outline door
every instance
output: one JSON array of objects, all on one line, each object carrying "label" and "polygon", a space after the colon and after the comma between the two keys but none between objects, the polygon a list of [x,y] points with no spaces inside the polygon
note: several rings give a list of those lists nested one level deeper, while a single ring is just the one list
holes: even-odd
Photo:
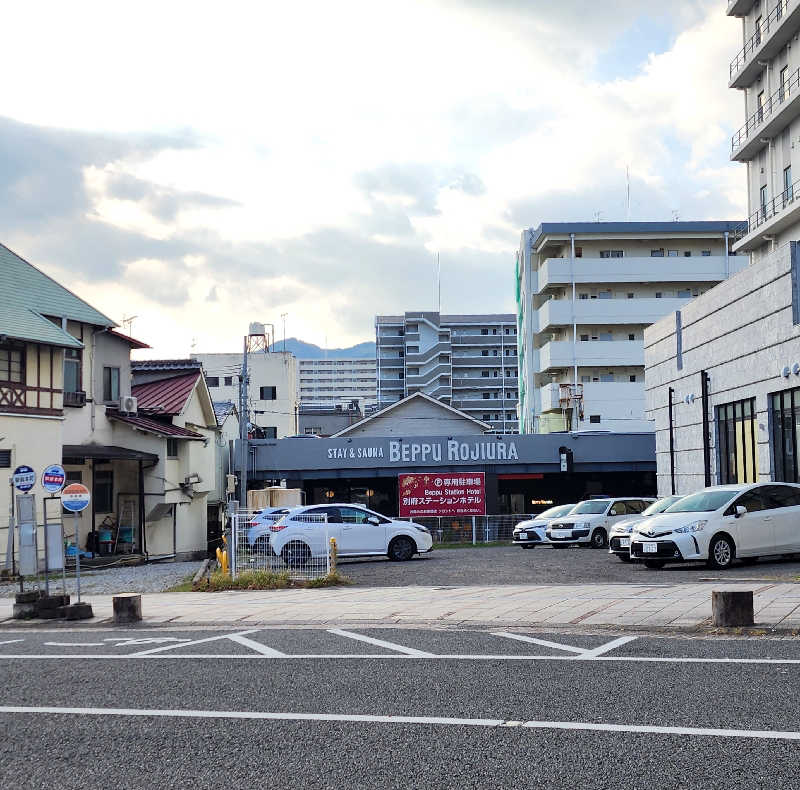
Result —
[{"label": "door", "polygon": [[386,528],[384,524],[374,525],[367,520],[373,515],[365,510],[355,507],[341,507],[343,543],[354,548],[348,549],[348,553],[386,553]]},{"label": "door", "polygon": [[766,506],[771,508],[774,513],[774,534],[775,552],[780,553],[792,553],[800,551],[800,489],[784,485],[765,486],[763,493]]},{"label": "door", "polygon": [[607,519],[605,520],[607,529],[609,529],[617,522],[637,512],[636,510],[628,508],[625,501],[618,501],[613,503],[608,511]]},{"label": "door", "polygon": [[[298,520],[309,515],[309,522],[302,522],[302,534],[298,536],[304,540],[310,545],[315,556],[323,555],[327,552],[330,538],[335,538],[340,546],[341,538],[342,519],[338,507],[324,506],[299,514],[294,518]],[[318,519],[323,515],[327,515],[327,522]]]},{"label": "door", "polygon": [[[726,529],[730,531],[736,544],[737,556],[754,556],[775,553],[775,516],[776,512],[773,508],[765,509],[760,488],[746,492],[736,499],[726,511],[726,516],[723,520]],[[737,518],[735,514],[737,506],[744,506],[748,512]]]}]

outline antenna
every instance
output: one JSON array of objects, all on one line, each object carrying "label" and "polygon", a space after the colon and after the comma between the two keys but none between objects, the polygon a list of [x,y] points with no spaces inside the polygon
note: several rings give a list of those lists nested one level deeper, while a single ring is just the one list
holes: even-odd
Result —
[{"label": "antenna", "polygon": [[139,316],[136,315],[126,317],[124,315],[122,321],[123,327],[127,327],[126,332],[127,336],[131,336],[132,324],[134,320]]},{"label": "antenna", "polygon": [[286,350],[286,319],[289,313],[282,313],[281,316],[283,324],[283,352],[287,351]]}]

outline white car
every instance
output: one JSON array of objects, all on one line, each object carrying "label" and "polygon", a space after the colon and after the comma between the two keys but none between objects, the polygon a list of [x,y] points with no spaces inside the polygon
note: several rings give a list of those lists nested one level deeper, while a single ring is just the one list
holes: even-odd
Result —
[{"label": "white car", "polygon": [[800,485],[785,483],[761,483],[756,484],[711,486],[685,497],[670,507],[662,514],[645,520],[636,526],[631,538],[631,557],[644,563],[648,568],[662,568],[667,562],[701,561],[716,569],[728,569],[737,557],[747,564],[756,562],[759,556],[800,553]]},{"label": "white car", "polygon": [[249,523],[249,528],[247,534],[248,543],[251,549],[263,554],[267,552],[269,548],[271,534],[270,527],[278,520],[288,513],[292,509],[287,507],[269,507],[257,511]]},{"label": "white car", "polygon": [[356,557],[386,555],[390,560],[403,561],[411,559],[415,554],[432,551],[432,537],[428,528],[411,522],[388,518],[359,505],[333,504],[296,507],[270,526],[272,551],[290,565],[299,565],[305,563],[313,556],[323,556],[327,552],[329,538],[336,538],[339,557]]},{"label": "white car", "polygon": [[630,536],[636,524],[650,516],[659,514],[684,497],[676,495],[671,495],[662,498],[653,503],[639,515],[629,517],[614,524],[609,535],[609,553],[615,555],[623,562],[631,562],[630,551]]},{"label": "white car", "polygon": [[602,549],[606,546],[609,532],[615,523],[633,515],[638,515],[655,500],[647,497],[610,497],[585,500],[579,503],[565,516],[552,521],[548,526],[546,532],[547,537],[554,547],[574,545],[584,545]]},{"label": "white car", "polygon": [[529,549],[547,542],[546,531],[547,526],[552,520],[565,515],[574,507],[575,503],[563,505],[558,505],[548,509],[531,519],[518,523],[514,528],[512,536],[513,545],[518,545],[525,549]]}]

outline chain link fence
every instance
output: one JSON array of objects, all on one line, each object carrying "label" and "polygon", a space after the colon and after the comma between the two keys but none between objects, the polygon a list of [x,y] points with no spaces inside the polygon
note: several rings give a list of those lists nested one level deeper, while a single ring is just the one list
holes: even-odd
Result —
[{"label": "chain link fence", "polygon": [[514,527],[520,522],[535,517],[527,514],[516,514],[512,515],[499,515],[452,517],[420,517],[411,519],[416,523],[429,528],[433,537],[434,543],[478,543],[502,541],[511,541]]},{"label": "chain link fence", "polygon": [[232,576],[248,570],[267,571],[278,573],[288,572],[291,578],[296,580],[309,581],[329,575],[331,568],[331,549],[327,524],[327,515],[318,513],[278,514],[265,514],[258,511],[238,511],[229,517],[231,541],[230,564]]}]

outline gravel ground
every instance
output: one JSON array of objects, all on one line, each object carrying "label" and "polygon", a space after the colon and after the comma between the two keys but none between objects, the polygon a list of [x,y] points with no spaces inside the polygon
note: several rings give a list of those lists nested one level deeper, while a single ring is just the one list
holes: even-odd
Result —
[{"label": "gravel ground", "polygon": [[[185,580],[187,576],[194,575],[201,565],[199,561],[190,562],[172,562],[156,563],[138,566],[113,568],[100,570],[96,569],[81,572],[81,594],[112,594],[122,592],[144,593],[149,592],[160,592]],[[18,584],[2,584],[0,588],[0,597],[12,597],[19,589]],[[67,593],[74,593],[76,587],[74,578],[67,577]],[[51,591],[57,593],[62,591],[61,578],[51,583]],[[31,589],[32,585],[26,582],[25,589]]]},{"label": "gravel ground", "polygon": [[571,548],[557,550],[545,546],[526,551],[515,545],[478,548],[439,549],[406,562],[395,563],[386,559],[340,560],[338,569],[360,586],[452,586],[467,585],[615,583],[661,584],[696,583],[706,579],[729,581],[767,578],[778,581],[798,581],[800,577],[800,564],[797,560],[763,559],[753,566],[745,566],[738,562],[727,572],[713,571],[701,564],[668,565],[663,570],[650,570],[639,564],[625,564],[605,550]]}]

